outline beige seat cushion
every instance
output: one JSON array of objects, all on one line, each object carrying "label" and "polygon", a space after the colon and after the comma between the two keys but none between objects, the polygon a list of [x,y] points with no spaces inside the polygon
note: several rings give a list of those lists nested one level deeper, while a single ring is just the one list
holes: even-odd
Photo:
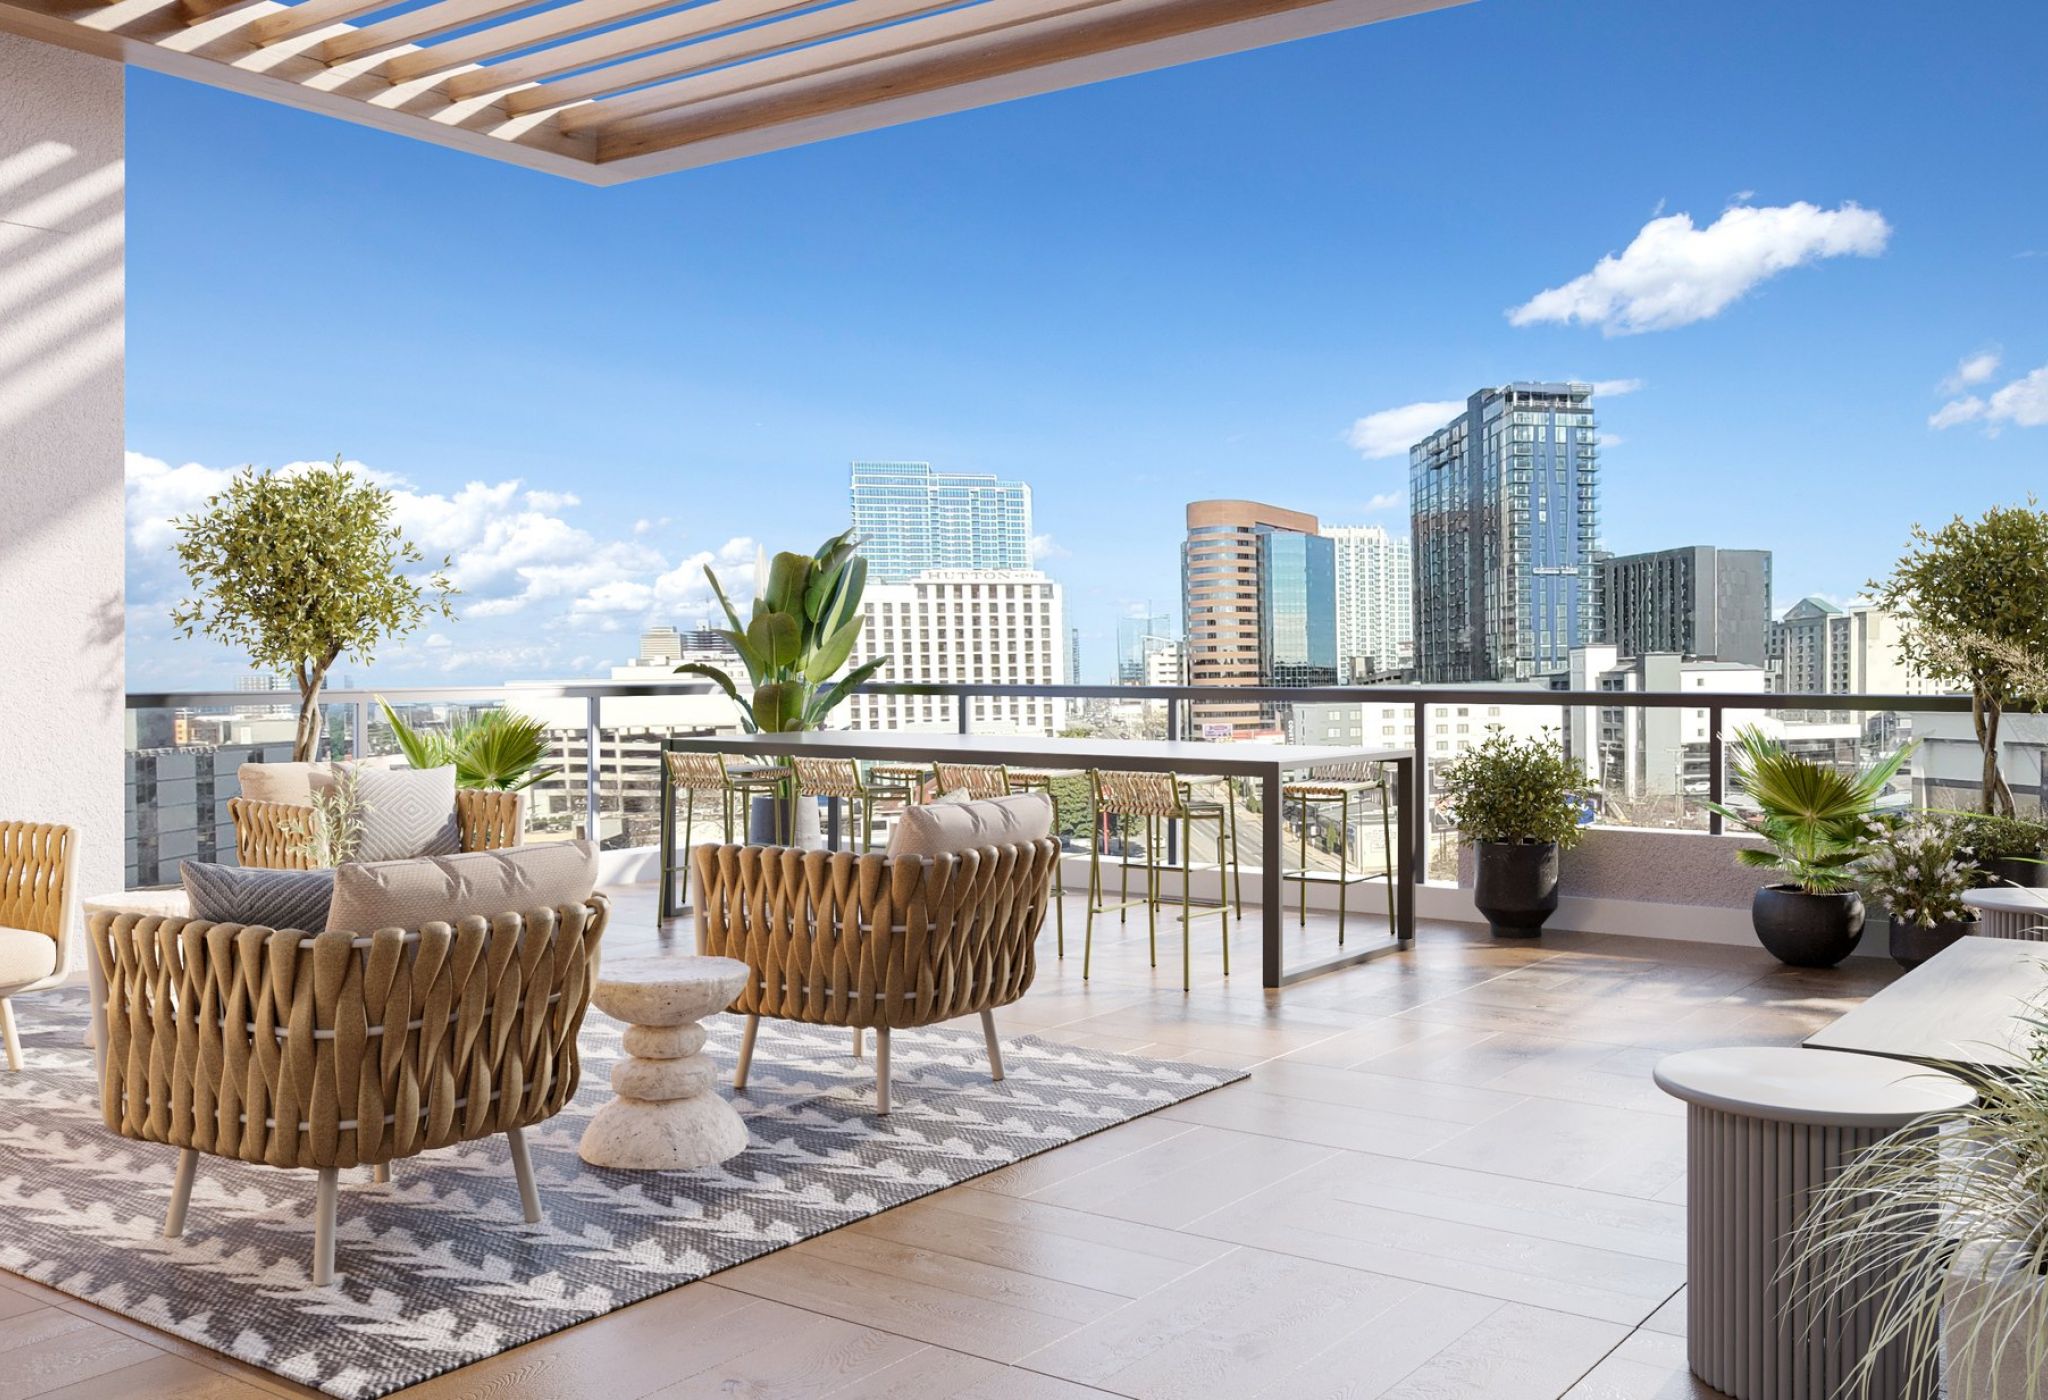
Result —
[{"label": "beige seat cushion", "polygon": [[[312,763],[283,762],[279,763],[243,763],[236,769],[242,796],[255,800],[305,807],[312,806],[315,791],[323,791],[333,785],[337,770],[356,766],[351,763],[316,762]],[[388,770],[394,767],[397,759],[385,757],[374,757],[363,761],[362,766],[368,769]]]},{"label": "beige seat cushion", "polygon": [[0,991],[25,986],[51,976],[56,971],[56,942],[49,937],[37,932],[0,926]]},{"label": "beige seat cushion", "polygon": [[1046,838],[1051,832],[1055,812],[1050,797],[1042,792],[1028,792],[1005,797],[958,802],[948,801],[908,808],[899,818],[887,848],[887,856],[932,856],[994,846],[1014,845]]},{"label": "beige seat cushion", "polygon": [[485,917],[584,903],[594,890],[597,878],[597,847],[585,840],[445,856],[369,863],[345,863],[336,869],[327,929],[366,933],[393,927],[411,930],[432,922],[453,922],[473,914]]}]

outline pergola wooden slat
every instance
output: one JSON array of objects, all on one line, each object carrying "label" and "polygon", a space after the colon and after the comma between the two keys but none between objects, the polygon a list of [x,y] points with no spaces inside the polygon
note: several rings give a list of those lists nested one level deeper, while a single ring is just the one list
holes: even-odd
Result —
[{"label": "pergola wooden slat", "polygon": [[1467,0],[535,0],[434,0],[407,10],[383,0],[0,0],[1,29],[597,184],[610,184],[1459,4]]}]

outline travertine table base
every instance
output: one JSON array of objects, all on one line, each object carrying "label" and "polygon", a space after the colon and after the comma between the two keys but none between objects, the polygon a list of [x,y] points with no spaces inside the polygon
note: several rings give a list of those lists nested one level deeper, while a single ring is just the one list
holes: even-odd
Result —
[{"label": "travertine table base", "polygon": [[[1688,1104],[1687,1221],[1687,1329],[1689,1369],[1707,1384],[1739,1400],[1832,1400],[1870,1345],[1875,1311],[1871,1304],[1835,1311],[1795,1302],[1791,1283],[1782,1275],[1790,1234],[1816,1193],[1856,1154],[1924,1113],[1968,1105],[1975,1096],[1962,1082],[1906,1062],[1823,1050],[1751,1047],[1686,1052],[1662,1059],[1653,1073],[1658,1086]],[[1892,1345],[1869,1379],[1868,1400],[1933,1400],[1908,1388],[1900,1347]]]},{"label": "travertine table base", "polygon": [[600,1108],[587,1126],[578,1149],[583,1160],[597,1167],[647,1170],[686,1170],[725,1161],[747,1147],[748,1132],[734,1108],[717,1092],[715,1064],[701,1051],[707,1037],[700,1020],[723,1011],[746,983],[747,965],[729,958],[678,957],[604,966],[591,998],[600,1010],[627,1024],[623,1044],[628,1057],[614,1064],[609,1082],[617,1098]]}]

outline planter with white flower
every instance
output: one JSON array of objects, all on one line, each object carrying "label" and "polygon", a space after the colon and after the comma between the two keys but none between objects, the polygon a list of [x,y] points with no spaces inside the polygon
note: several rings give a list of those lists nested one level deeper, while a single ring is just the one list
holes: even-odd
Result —
[{"label": "planter with white flower", "polygon": [[1976,930],[1979,915],[1963,904],[1963,896],[1976,884],[1976,871],[1951,824],[1915,819],[1890,828],[1877,842],[1861,868],[1867,893],[1890,914],[1890,955],[1902,966],[1910,970]]}]

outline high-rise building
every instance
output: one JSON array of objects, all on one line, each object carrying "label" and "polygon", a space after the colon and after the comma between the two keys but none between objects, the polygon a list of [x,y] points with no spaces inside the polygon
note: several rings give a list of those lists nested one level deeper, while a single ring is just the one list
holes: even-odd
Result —
[{"label": "high-rise building", "polygon": [[[933,570],[905,583],[870,584],[863,599],[864,625],[849,666],[882,654],[892,659],[877,680],[907,683],[1034,685],[1058,685],[1069,659],[1062,650],[1072,640],[1066,626],[1061,586],[1036,571]],[[857,693],[839,709],[852,729],[951,729],[957,718],[956,704],[966,704],[974,731],[1055,736],[1065,724],[1065,700],[1040,697],[943,697]]]},{"label": "high-rise building", "polygon": [[874,582],[904,583],[930,570],[1030,570],[1032,523],[1031,487],[985,474],[935,472],[927,462],[854,462],[851,468],[851,519]]},{"label": "high-rise building", "polygon": [[1695,546],[1598,559],[1596,566],[1602,603],[1600,644],[1610,645],[1624,658],[1666,653],[1693,658],[1764,666],[1771,623],[1771,552]]},{"label": "high-rise building", "polygon": [[[1315,516],[1250,501],[1220,500],[1192,502],[1187,506],[1187,538],[1182,550],[1182,593],[1189,686],[1308,685],[1334,683],[1336,663],[1335,562],[1333,542],[1321,537]],[[1270,730],[1277,724],[1276,706],[1238,700],[1197,703],[1190,708],[1197,733],[1232,734]]]},{"label": "high-rise building", "polygon": [[638,660],[643,663],[656,663],[673,660],[680,657],[682,650],[682,636],[677,628],[666,625],[649,626],[641,635]]},{"label": "high-rise building", "polygon": [[1942,690],[1911,665],[1903,654],[1897,619],[1876,604],[1859,600],[1844,608],[1818,596],[1809,596],[1791,607],[1770,629],[1769,652],[1777,692],[1796,694],[1934,694]]},{"label": "high-rise building", "polygon": [[1417,676],[1425,684],[1527,679],[1566,671],[1571,649],[1600,634],[1594,556],[1598,539],[1598,457],[1591,384],[1518,382],[1473,393],[1464,413],[1411,448],[1410,472]]},{"label": "high-rise building", "polygon": [[1144,684],[1147,673],[1147,658],[1162,647],[1174,645],[1178,639],[1171,633],[1171,615],[1151,612],[1148,607],[1145,612],[1119,617],[1117,629],[1117,684]]},{"label": "high-rise building", "polygon": [[1412,551],[1409,539],[1392,537],[1383,526],[1328,526],[1321,532],[1334,542],[1338,676],[1343,683],[1359,683],[1371,676],[1405,668],[1413,663]]}]

